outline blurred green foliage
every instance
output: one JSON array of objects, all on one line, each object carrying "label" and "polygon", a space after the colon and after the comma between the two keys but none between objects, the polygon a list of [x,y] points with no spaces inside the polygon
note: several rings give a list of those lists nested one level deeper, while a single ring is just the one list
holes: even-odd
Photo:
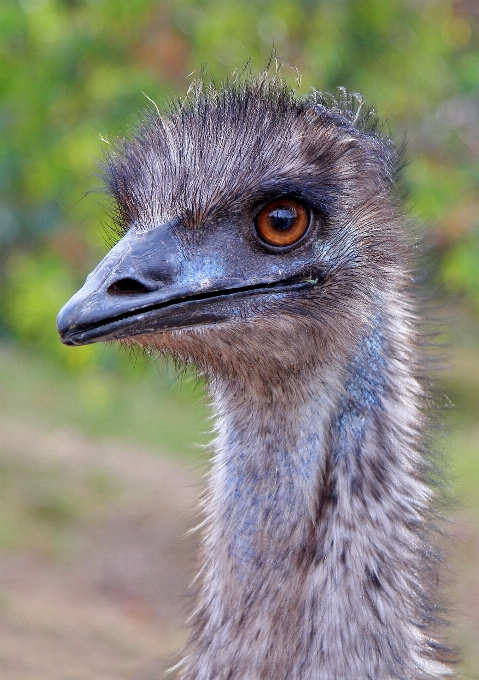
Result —
[{"label": "blurred green foliage", "polygon": [[204,64],[213,78],[220,80],[250,64],[253,70],[265,69],[273,45],[286,64],[283,72],[295,87],[296,71],[301,74],[300,92],[314,87],[331,92],[339,85],[361,92],[388,122],[399,144],[408,130],[408,157],[413,161],[405,171],[410,206],[419,219],[428,222],[441,265],[440,272],[451,291],[462,296],[473,313],[479,314],[479,165],[479,6],[475,0],[267,0],[260,3],[234,0],[5,0],[0,5],[0,305],[2,334],[33,343],[71,368],[114,361],[96,346],[72,351],[59,345],[54,328],[55,315],[105,250],[98,225],[105,217],[97,189],[96,168],[107,138],[128,132],[143,109],[150,105],[144,94],[161,106],[168,98],[183,93]]},{"label": "blurred green foliage", "polygon": [[[141,446],[154,450],[159,448],[166,452],[201,463],[199,450],[211,440],[211,425],[207,423],[207,406],[196,394],[196,381],[186,372],[180,382],[174,379],[174,372],[168,365],[159,364],[156,371],[145,372],[140,366],[130,362],[128,380],[116,371],[99,371],[98,366],[85,364],[72,381],[72,374],[57,364],[56,357],[46,357],[31,349],[0,344],[0,411],[3,423],[20,424],[21,429],[38,428],[56,432],[66,428],[81,432],[91,437],[121,441],[134,451]],[[111,357],[122,353],[104,348],[105,357]]]}]

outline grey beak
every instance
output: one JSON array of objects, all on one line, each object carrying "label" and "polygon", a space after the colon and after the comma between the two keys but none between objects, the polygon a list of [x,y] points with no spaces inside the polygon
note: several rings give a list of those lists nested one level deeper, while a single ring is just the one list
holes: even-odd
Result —
[{"label": "grey beak", "polygon": [[155,229],[142,232],[131,229],[125,236],[106,256],[88,277],[84,285],[63,307],[57,317],[57,328],[63,343],[69,345],[80,345],[103,341],[116,340],[157,331],[217,322],[229,317],[231,313],[224,304],[224,310],[213,298],[222,297],[220,292],[232,282],[212,276],[214,291],[209,290],[204,281],[181,279],[182,256],[170,224],[165,224]]},{"label": "grey beak", "polygon": [[191,294],[191,286],[178,287],[180,252],[171,231],[171,225],[163,225],[155,229],[143,232],[132,230],[113,248],[88,277],[84,285],[67,303],[60,312],[57,319],[57,328],[64,344],[79,345],[99,341],[117,339],[171,327],[179,322],[174,318],[167,319],[159,312],[173,301],[180,302],[181,296]]}]

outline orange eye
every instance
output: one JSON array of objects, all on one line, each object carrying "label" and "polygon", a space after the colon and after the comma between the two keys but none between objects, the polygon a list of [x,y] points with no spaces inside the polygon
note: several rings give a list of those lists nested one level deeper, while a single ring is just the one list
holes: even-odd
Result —
[{"label": "orange eye", "polygon": [[299,240],[306,232],[308,228],[310,220],[308,211],[303,205],[291,199],[284,198],[275,200],[268,204],[260,211],[255,220],[255,224],[258,234],[262,240],[269,244],[280,247],[290,246]]}]

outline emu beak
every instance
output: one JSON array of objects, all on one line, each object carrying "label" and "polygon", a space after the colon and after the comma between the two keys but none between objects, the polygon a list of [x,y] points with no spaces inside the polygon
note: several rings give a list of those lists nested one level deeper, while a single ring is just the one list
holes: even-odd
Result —
[{"label": "emu beak", "polygon": [[198,304],[197,294],[201,289],[201,281],[183,283],[179,275],[181,267],[180,253],[169,223],[155,229],[143,232],[131,229],[107,255],[87,278],[85,284],[63,307],[57,317],[57,328],[63,343],[69,345],[81,345],[95,342],[115,340],[156,331],[216,322],[223,319],[224,315],[213,312]]},{"label": "emu beak", "polygon": [[84,285],[61,310],[57,319],[57,328],[63,343],[69,345],[81,345],[95,342],[116,340],[156,332],[216,323],[240,317],[245,308],[245,298],[260,294],[279,294],[311,287],[317,282],[304,274],[279,279],[277,270],[259,274],[251,273],[246,277],[236,270],[229,271],[220,253],[210,250],[194,253],[189,258],[183,254],[173,233],[173,224],[168,223],[147,231],[139,231],[132,228],[108,254],[88,277]]}]

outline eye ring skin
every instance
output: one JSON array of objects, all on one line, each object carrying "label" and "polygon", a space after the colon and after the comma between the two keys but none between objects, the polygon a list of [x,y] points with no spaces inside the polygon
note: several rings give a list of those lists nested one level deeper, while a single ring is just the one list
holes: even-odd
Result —
[{"label": "eye ring skin", "polygon": [[310,210],[297,200],[287,197],[283,197],[273,200],[264,205],[253,220],[257,236],[266,246],[281,250],[286,249],[299,243],[308,232],[311,224],[311,217]]}]

